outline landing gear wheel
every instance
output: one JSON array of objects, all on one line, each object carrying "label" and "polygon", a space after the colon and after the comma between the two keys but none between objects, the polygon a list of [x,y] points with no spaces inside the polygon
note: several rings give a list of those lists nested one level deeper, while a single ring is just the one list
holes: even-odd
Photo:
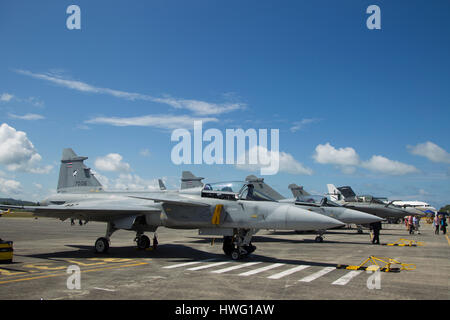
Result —
[{"label": "landing gear wheel", "polygon": [[95,243],[95,252],[98,253],[106,253],[109,249],[109,242],[107,238],[101,237],[102,238],[98,238]]},{"label": "landing gear wheel", "polygon": [[224,236],[223,241],[223,250],[226,255],[230,256],[234,250],[233,239],[231,236]]},{"label": "landing gear wheel", "polygon": [[140,235],[137,240],[137,244],[138,248],[142,250],[146,249],[150,247],[150,239],[145,235]]},{"label": "landing gear wheel", "polygon": [[239,260],[241,258],[241,254],[240,254],[239,250],[235,249],[237,250],[233,250],[231,254],[231,258],[234,260]]},{"label": "landing gear wheel", "polygon": [[318,235],[315,239],[315,242],[319,243],[323,242],[323,237],[319,236]]}]

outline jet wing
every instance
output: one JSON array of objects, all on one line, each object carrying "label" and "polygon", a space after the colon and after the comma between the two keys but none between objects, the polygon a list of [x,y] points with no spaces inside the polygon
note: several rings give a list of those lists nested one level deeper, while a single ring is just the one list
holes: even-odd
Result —
[{"label": "jet wing", "polygon": [[20,206],[0,205],[0,208],[5,209],[19,209],[32,212],[34,216],[58,218],[62,220],[70,218],[83,219],[91,221],[110,221],[122,217],[132,215],[156,213],[159,214],[161,210],[158,204],[145,205],[141,204],[127,204],[126,202],[116,203],[113,201],[88,201],[90,202],[71,203],[60,205],[36,206]]},{"label": "jet wing", "polygon": [[146,197],[132,196],[128,196],[131,198],[149,200],[166,204],[176,205],[193,206],[202,207],[206,207],[210,206],[210,204],[202,202],[196,201],[186,198],[179,197],[161,196],[157,195],[159,196]]}]

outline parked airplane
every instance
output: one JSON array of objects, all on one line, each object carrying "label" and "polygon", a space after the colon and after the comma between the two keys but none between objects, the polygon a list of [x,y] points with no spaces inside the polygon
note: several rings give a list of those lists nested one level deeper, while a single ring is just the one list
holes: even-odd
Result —
[{"label": "parked airplane", "polygon": [[[334,218],[346,224],[354,224],[358,225],[363,224],[368,224],[374,222],[381,221],[382,219],[376,216],[347,208],[336,203],[323,196],[317,195],[318,196],[312,195],[296,184],[289,185],[294,198],[286,198],[273,189],[267,184],[264,182],[264,178],[258,178],[254,175],[246,176],[246,180],[254,185],[255,189],[270,195],[281,203],[288,203],[293,204],[297,207],[313,212]],[[322,242],[325,230],[316,230],[319,235],[315,238],[316,242]]]},{"label": "parked airplane", "polygon": [[179,190],[157,190],[149,192],[136,192],[124,191],[120,192],[106,191],[84,163],[87,157],[77,156],[72,149],[64,149],[61,162],[57,193],[41,202],[39,206],[16,206],[0,205],[0,208],[19,208],[32,211],[34,215],[57,218],[64,220],[69,218],[90,221],[99,221],[107,223],[106,235],[97,239],[94,246],[97,253],[104,253],[108,251],[111,237],[116,230],[122,229],[135,231],[138,248],[144,249],[150,247],[150,240],[143,232],[155,232],[159,226],[178,229],[199,229],[200,234],[224,236],[223,251],[234,259],[238,259],[251,253],[257,248],[251,244],[251,237],[260,229],[302,230],[325,229],[343,225],[340,221],[286,204],[279,203],[262,193],[255,191],[252,183],[242,182],[231,182],[214,184]]},{"label": "parked airplane", "polygon": [[[345,186],[336,188],[333,184],[327,184],[328,193],[332,200],[339,203],[348,208],[350,208],[375,215],[379,217],[387,219],[388,218],[399,219],[413,213],[406,211],[399,207],[394,206],[392,203],[386,203],[378,198],[369,195],[359,196],[356,195],[350,186]],[[414,215],[424,215],[419,212],[415,212]]]},{"label": "parked airplane", "polygon": [[0,217],[2,217],[2,216],[10,213],[10,209],[6,210],[0,210]]}]

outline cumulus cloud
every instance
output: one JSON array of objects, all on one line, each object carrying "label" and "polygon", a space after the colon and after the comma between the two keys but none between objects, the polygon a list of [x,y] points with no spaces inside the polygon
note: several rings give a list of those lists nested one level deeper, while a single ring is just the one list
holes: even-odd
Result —
[{"label": "cumulus cloud", "polygon": [[418,144],[414,146],[407,146],[407,148],[411,154],[425,157],[433,162],[442,163],[450,163],[450,154],[445,150],[439,146],[432,142],[428,141],[427,142]]},{"label": "cumulus cloud", "polygon": [[14,95],[7,93],[2,93],[0,96],[0,101],[5,102],[9,102],[14,96]]},{"label": "cumulus cloud", "polygon": [[10,118],[24,120],[38,120],[45,119],[45,117],[41,115],[38,114],[28,113],[24,115],[18,115],[9,113],[8,115]]},{"label": "cumulus cloud", "polygon": [[[252,171],[251,172],[260,170],[269,166],[269,165],[276,155],[273,153],[276,151],[270,151],[262,146],[255,146],[237,159],[237,163],[235,167],[240,170]],[[279,168],[278,172],[283,172],[293,174],[312,175],[313,172],[312,169],[306,167],[301,163],[296,160],[291,154],[283,152],[278,152],[279,162]],[[257,159],[257,164],[250,164],[249,158]],[[238,164],[243,163],[245,164]]]},{"label": "cumulus cloud", "polygon": [[22,192],[22,187],[20,182],[14,180],[2,178],[0,176],[0,192],[7,195],[18,194]]},{"label": "cumulus cloud", "polygon": [[107,171],[120,172],[126,172],[130,171],[130,165],[127,163],[122,161],[123,157],[120,154],[116,153],[111,153],[103,157],[98,157],[95,161],[95,167],[99,170]]},{"label": "cumulus cloud", "polygon": [[347,174],[351,174],[356,171],[356,167],[360,167],[375,172],[391,175],[402,175],[419,172],[418,169],[411,165],[405,164],[398,161],[392,160],[380,155],[375,155],[366,161],[361,161],[359,156],[353,148],[349,147],[337,149],[328,143],[324,145],[319,144],[316,148],[313,157],[316,162],[323,164],[333,164],[338,166],[343,173]]},{"label": "cumulus cloud", "polygon": [[25,132],[19,131],[5,123],[0,126],[0,163],[6,166],[7,170],[12,171],[22,171],[43,174],[50,172],[53,166],[49,165],[44,167],[39,166],[39,164],[42,159],[41,155],[36,150],[34,146],[28,138]]},{"label": "cumulus cloud", "polygon": [[137,100],[153,102],[168,105],[176,109],[185,109],[200,115],[205,115],[222,114],[241,109],[246,109],[246,104],[237,102],[229,103],[214,103],[192,99],[175,98],[168,95],[161,97],[155,97],[150,95],[130,92],[94,86],[84,82],[63,78],[60,74],[50,73],[35,73],[25,70],[16,70],[17,73],[32,77],[36,79],[44,80],[70,89],[88,93],[103,94],[109,95],[118,98],[133,101]]},{"label": "cumulus cloud", "polygon": [[323,164],[334,164],[347,166],[358,165],[360,161],[359,157],[355,150],[351,147],[341,148],[337,149],[328,143],[324,145],[319,144],[316,148],[313,157],[316,162]]},{"label": "cumulus cloud", "polygon": [[374,155],[367,161],[361,162],[361,167],[362,167],[375,172],[378,172],[390,175],[403,175],[411,173],[415,173],[418,172],[418,169],[411,165],[405,164],[397,161],[391,160],[385,157],[378,155]]}]

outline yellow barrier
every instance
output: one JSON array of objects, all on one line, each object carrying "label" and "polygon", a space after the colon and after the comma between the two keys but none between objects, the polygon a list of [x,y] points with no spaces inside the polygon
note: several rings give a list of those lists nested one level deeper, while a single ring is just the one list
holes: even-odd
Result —
[{"label": "yellow barrier", "polygon": [[397,241],[393,243],[385,244],[382,245],[393,246],[424,246],[424,242],[421,242],[413,240],[405,239],[402,238]]},{"label": "yellow barrier", "polygon": [[[408,264],[402,263],[394,259],[381,257],[370,256],[359,265],[336,265],[336,269],[359,270],[377,271],[378,270],[384,272],[399,272],[402,270],[415,270],[416,266],[413,264]],[[392,265],[400,265],[400,268],[396,267],[392,267]]]}]

